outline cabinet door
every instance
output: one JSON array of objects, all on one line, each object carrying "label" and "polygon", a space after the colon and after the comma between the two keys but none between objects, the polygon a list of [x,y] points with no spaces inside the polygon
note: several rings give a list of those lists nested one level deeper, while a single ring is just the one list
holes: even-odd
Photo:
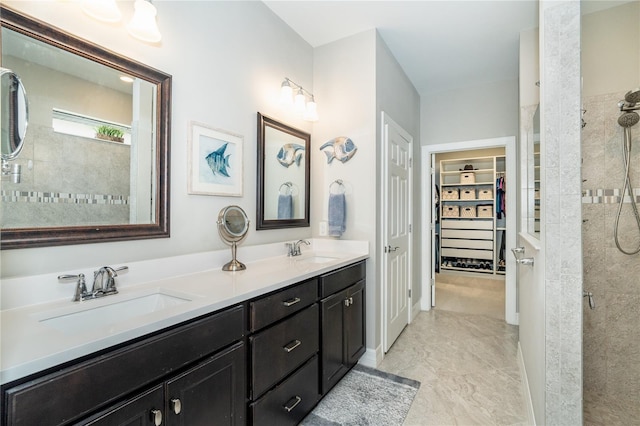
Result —
[{"label": "cabinet door", "polygon": [[345,304],[347,299],[348,289],[321,300],[321,321],[322,333],[321,392],[323,396],[345,375],[349,368],[345,365],[345,337],[344,333],[345,327]]},{"label": "cabinet door", "polygon": [[345,306],[345,355],[346,363],[349,368],[356,364],[358,360],[364,353],[366,349],[365,346],[365,283],[364,280],[347,289],[348,306]]},{"label": "cabinet door", "polygon": [[164,392],[163,387],[159,385],[146,392],[131,399],[90,419],[78,423],[79,425],[94,426],[153,426],[157,424],[164,424],[163,414],[164,400]]},{"label": "cabinet door", "polygon": [[171,380],[166,383],[166,425],[197,426],[224,425],[241,425],[245,423],[245,397],[246,391],[245,362],[245,347],[243,341],[213,356],[202,363]]}]

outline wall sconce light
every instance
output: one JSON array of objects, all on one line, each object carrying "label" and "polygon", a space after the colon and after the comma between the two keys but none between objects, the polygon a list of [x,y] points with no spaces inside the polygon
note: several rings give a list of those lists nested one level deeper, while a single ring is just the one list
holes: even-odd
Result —
[{"label": "wall sconce light", "polygon": [[[318,121],[317,106],[313,94],[306,90],[300,85],[285,77],[285,80],[282,82],[281,87],[280,99],[282,104],[288,107],[293,106],[296,112],[302,115],[302,118],[307,121]],[[294,98],[293,94],[294,86],[297,90]]]},{"label": "wall sconce light", "polygon": [[156,22],[157,10],[148,0],[136,0],[134,4],[134,15],[131,21],[127,26],[128,32],[134,37],[146,42],[155,43],[159,42],[161,39],[161,35]]},{"label": "wall sconce light", "polygon": [[82,0],[80,5],[83,11],[88,15],[93,18],[104,22],[113,23],[119,22],[122,17],[120,10],[115,0]]}]

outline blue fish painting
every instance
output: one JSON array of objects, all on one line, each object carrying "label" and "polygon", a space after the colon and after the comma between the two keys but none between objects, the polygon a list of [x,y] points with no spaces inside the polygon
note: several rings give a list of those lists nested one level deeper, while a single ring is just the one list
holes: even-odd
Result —
[{"label": "blue fish painting", "polygon": [[212,152],[205,157],[208,165],[215,176],[217,174],[230,177],[227,169],[230,165],[229,164],[229,160],[230,154],[225,156],[225,151],[227,147],[228,143],[226,143],[218,149]]},{"label": "blue fish painting", "polygon": [[277,155],[278,160],[281,165],[287,168],[295,162],[297,166],[300,166],[300,162],[304,155],[305,147],[301,145],[292,143],[287,143],[282,146],[279,151]]},{"label": "blue fish painting", "polygon": [[336,137],[323,144],[319,149],[324,152],[327,157],[327,163],[329,164],[336,158],[343,163],[345,163],[353,157],[357,149],[356,146],[350,138],[346,137]]}]

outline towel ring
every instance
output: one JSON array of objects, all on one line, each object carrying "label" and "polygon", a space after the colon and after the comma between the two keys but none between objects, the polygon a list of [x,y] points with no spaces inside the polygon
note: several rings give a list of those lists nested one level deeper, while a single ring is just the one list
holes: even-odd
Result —
[{"label": "towel ring", "polygon": [[331,194],[332,192],[333,186],[337,184],[338,186],[338,191],[341,187],[342,188],[342,192],[337,192],[343,194],[346,192],[346,188],[344,185],[342,180],[340,179],[338,179],[336,180],[330,184],[329,191]]},{"label": "towel ring", "polygon": [[[291,182],[284,182],[279,188],[279,194],[282,195],[295,195],[294,190],[298,187]],[[283,186],[285,189],[285,193],[282,192]]]}]

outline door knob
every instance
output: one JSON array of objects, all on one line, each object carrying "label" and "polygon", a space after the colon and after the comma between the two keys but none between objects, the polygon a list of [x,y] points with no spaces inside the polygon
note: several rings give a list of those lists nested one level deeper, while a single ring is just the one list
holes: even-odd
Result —
[{"label": "door knob", "polygon": [[516,262],[522,265],[533,266],[534,264],[534,258],[522,258],[520,259],[516,259]]}]

